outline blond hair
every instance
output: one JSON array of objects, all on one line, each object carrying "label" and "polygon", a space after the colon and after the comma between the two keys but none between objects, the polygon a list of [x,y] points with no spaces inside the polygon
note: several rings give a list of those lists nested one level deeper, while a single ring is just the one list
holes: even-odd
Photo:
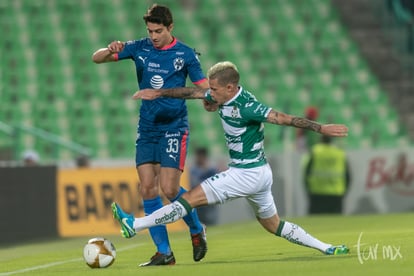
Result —
[{"label": "blond hair", "polygon": [[230,83],[237,85],[239,82],[240,76],[237,67],[232,62],[228,61],[224,61],[215,64],[208,70],[207,75],[209,79],[217,79],[219,84],[224,86]]}]

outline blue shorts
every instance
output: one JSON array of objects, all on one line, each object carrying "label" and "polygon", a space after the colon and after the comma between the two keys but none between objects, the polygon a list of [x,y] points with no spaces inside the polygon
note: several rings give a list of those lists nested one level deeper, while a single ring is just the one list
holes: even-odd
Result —
[{"label": "blue shorts", "polygon": [[136,166],[147,163],[159,163],[163,167],[168,167],[183,170],[184,168],[186,158],[189,136],[188,129],[185,128],[177,130],[178,129],[163,131],[141,131],[138,135],[136,142]]}]

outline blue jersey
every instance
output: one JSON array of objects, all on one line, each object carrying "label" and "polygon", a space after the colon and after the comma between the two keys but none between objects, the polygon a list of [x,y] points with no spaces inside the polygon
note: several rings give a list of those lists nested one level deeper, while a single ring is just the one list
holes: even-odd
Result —
[{"label": "blue jersey", "polygon": [[[132,59],[135,63],[139,89],[152,88],[157,89],[166,88],[185,87],[187,75],[192,81],[195,84],[205,81],[205,77],[201,69],[200,63],[194,50],[174,38],[173,42],[161,49],[155,48],[149,38],[144,38],[139,40],[131,41],[126,42],[124,49],[118,53],[118,60],[127,59]],[[145,129],[157,129],[161,131],[166,129],[188,127],[187,108],[184,99],[162,98],[158,98],[154,100],[142,100],[139,124],[140,128]]]}]

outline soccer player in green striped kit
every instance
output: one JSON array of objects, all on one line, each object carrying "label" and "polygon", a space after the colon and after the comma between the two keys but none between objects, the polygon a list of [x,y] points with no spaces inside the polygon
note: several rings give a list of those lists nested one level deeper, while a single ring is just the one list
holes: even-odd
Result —
[{"label": "soccer player in green striped kit", "polygon": [[210,112],[218,109],[220,115],[230,156],[229,169],[205,180],[199,185],[183,195],[177,201],[165,206],[146,217],[136,218],[131,214],[124,213],[118,204],[112,203],[112,209],[114,217],[120,223],[123,236],[127,238],[133,237],[139,231],[156,225],[171,223],[180,219],[196,207],[221,203],[238,198],[246,198],[252,207],[259,222],[268,232],[284,238],[291,242],[316,249],[327,255],[334,255],[347,254],[350,250],[344,245],[335,246],[316,239],[299,226],[279,218],[271,190],[273,180],[271,168],[267,162],[263,147],[264,139],[264,123],[291,126],[311,130],[329,136],[342,137],[347,136],[348,130],[346,126],[335,124],[323,124],[303,118],[289,115],[275,110],[261,103],[249,92],[239,85],[240,77],[237,68],[233,63],[227,61],[215,64],[208,70],[209,89],[196,88],[147,89],[136,92],[133,97],[149,100],[161,97],[168,97],[190,99],[201,99],[210,103]]}]

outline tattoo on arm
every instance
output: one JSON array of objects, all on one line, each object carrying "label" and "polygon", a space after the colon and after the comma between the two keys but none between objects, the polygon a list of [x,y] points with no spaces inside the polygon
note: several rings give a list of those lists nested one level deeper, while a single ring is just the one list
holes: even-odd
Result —
[{"label": "tattoo on arm", "polygon": [[191,99],[204,99],[205,93],[208,89],[205,89],[197,87],[184,87],[180,88],[176,88],[168,89],[163,90],[163,96],[176,98]]},{"label": "tattoo on arm", "polygon": [[309,120],[309,119],[298,117],[293,117],[291,121],[290,125],[294,126],[298,128],[308,129],[316,132],[320,132],[322,125],[314,121]]},{"label": "tattoo on arm", "polygon": [[282,124],[279,121],[279,113],[276,111],[272,109],[269,114],[267,118],[267,122],[274,124]]},{"label": "tattoo on arm", "polygon": [[274,124],[292,126],[299,128],[311,130],[316,132],[320,132],[322,125],[314,121],[305,118],[292,116],[272,109],[269,114],[267,118],[267,122]]}]

